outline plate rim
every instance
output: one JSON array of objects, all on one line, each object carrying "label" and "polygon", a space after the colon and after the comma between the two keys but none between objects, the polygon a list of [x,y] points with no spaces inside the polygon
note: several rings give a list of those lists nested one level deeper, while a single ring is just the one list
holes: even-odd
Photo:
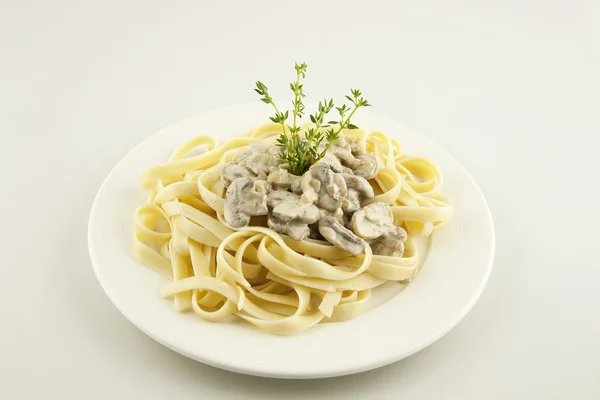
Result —
[{"label": "plate rim", "polygon": [[90,259],[97,280],[110,301],[124,317],[146,335],[169,349],[201,363],[225,370],[256,376],[287,379],[305,379],[324,378],[349,375],[374,369],[388,365],[410,356],[431,345],[449,332],[463,319],[478,301],[486,286],[492,271],[496,248],[495,227],[493,216],[483,192],[469,172],[456,160],[452,154],[425,135],[398,122],[391,118],[369,111],[369,116],[376,118],[382,118],[404,127],[421,137],[429,147],[434,147],[441,151],[459,167],[474,187],[486,211],[486,217],[490,225],[488,242],[490,246],[484,272],[474,292],[470,297],[468,301],[454,317],[441,329],[416,346],[405,352],[398,352],[390,351],[388,357],[380,358],[369,363],[363,363],[340,369],[317,373],[296,373],[288,371],[276,371],[258,367],[254,368],[246,368],[208,358],[202,357],[160,337],[139,324],[136,318],[124,309],[115,298],[113,293],[102,275],[92,242],[94,218],[98,211],[100,194],[118,168],[132,152],[141,147],[153,137],[165,130],[172,128],[181,123],[204,115],[229,109],[252,107],[261,103],[255,102],[245,102],[206,110],[171,123],[154,132],[127,151],[111,169],[102,182],[97,191],[89,213],[87,232],[87,242]]}]

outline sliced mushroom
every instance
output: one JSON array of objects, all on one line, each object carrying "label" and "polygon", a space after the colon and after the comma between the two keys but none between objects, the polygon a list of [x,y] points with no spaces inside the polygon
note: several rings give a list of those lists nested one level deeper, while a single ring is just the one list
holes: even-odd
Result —
[{"label": "sliced mushroom", "polygon": [[228,188],[232,182],[236,179],[243,177],[247,177],[251,178],[256,176],[255,174],[246,168],[236,164],[228,163],[222,171],[220,176],[221,182],[225,188]]},{"label": "sliced mushroom", "polygon": [[283,221],[275,217],[270,213],[269,212],[267,222],[267,226],[271,229],[279,233],[285,233],[285,230],[288,224],[287,224]]},{"label": "sliced mushroom", "polygon": [[256,192],[265,194],[265,195],[269,193],[272,189],[270,184],[265,180],[259,179],[255,179],[254,182],[254,188]]},{"label": "sliced mushroom", "polygon": [[[310,170],[303,175],[300,184],[299,191],[302,195],[302,200],[307,203],[315,203],[318,199],[318,193],[320,190],[320,183],[317,179],[312,179],[312,174]],[[298,192],[296,185],[291,189],[296,193]]]},{"label": "sliced mushroom", "polygon": [[354,142],[350,142],[351,150],[352,154],[355,156],[366,153],[366,148],[357,141],[352,141]]},{"label": "sliced mushroom", "polygon": [[334,141],[334,145],[338,147],[339,147],[350,150],[349,149],[351,148],[350,143],[346,138],[344,135],[340,136]]},{"label": "sliced mushroom", "polygon": [[362,253],[365,247],[365,242],[351,231],[346,228],[336,219],[330,216],[323,215],[319,221],[319,231],[326,240],[335,246],[343,249],[354,255]]},{"label": "sliced mushroom", "polygon": [[267,181],[276,189],[290,189],[294,186],[298,186],[303,178],[290,173],[284,169],[280,168],[271,172],[268,176]]},{"label": "sliced mushroom", "polygon": [[310,229],[307,224],[304,224],[292,222],[287,222],[280,219],[276,217],[271,213],[269,213],[267,221],[267,226],[274,231],[282,234],[286,234],[296,240],[300,241],[308,237],[310,233]]},{"label": "sliced mushroom", "polygon": [[283,190],[277,190],[269,193],[267,197],[267,204],[269,208],[273,208],[283,201],[296,199],[298,196],[293,193]]},{"label": "sliced mushroom", "polygon": [[363,198],[370,198],[374,196],[374,191],[370,183],[363,177],[355,175],[349,174],[343,174],[344,179],[346,183],[347,188],[356,190]]},{"label": "sliced mushroom", "polygon": [[260,154],[256,153],[249,156],[240,162],[239,165],[243,166],[249,169],[257,175],[262,174],[268,175],[270,173],[274,170],[278,168],[278,162],[277,158],[271,155],[267,154]]},{"label": "sliced mushroom", "polygon": [[287,224],[285,231],[286,234],[296,240],[299,241],[303,240],[309,236],[310,232],[310,228],[305,224],[291,222]]},{"label": "sliced mushroom", "polygon": [[248,146],[247,145],[247,150],[236,158],[235,161],[238,163],[242,161],[250,156],[254,154],[267,154],[270,149],[270,148],[275,147],[262,143],[254,143]]},{"label": "sliced mushroom", "polygon": [[279,169],[279,149],[275,146],[271,146],[261,143],[255,143],[248,147],[248,151],[244,153],[237,159],[237,163],[241,166],[245,167],[250,170],[255,174],[263,177],[275,170]]},{"label": "sliced mushroom", "polygon": [[224,212],[225,220],[232,226],[237,228],[249,225],[251,216],[265,215],[268,213],[266,193],[262,191],[266,182],[246,177],[233,180],[226,193]]},{"label": "sliced mushroom", "polygon": [[339,194],[341,197],[345,197],[348,193],[348,190],[344,174],[340,173],[335,173],[333,178],[333,182],[338,189]]},{"label": "sliced mushroom", "polygon": [[340,207],[341,203],[340,188],[334,181],[334,174],[329,165],[319,161],[310,168],[311,177],[315,179],[319,182],[319,187],[317,205],[318,207],[326,210],[333,211]]},{"label": "sliced mushroom", "polygon": [[405,230],[398,226],[394,226],[394,229],[385,233],[378,238],[370,242],[371,247],[374,255],[390,256],[395,257],[400,257],[403,255],[405,248],[404,243],[407,238],[407,234]]},{"label": "sliced mushroom", "polygon": [[320,218],[324,218],[325,216],[329,216],[334,218],[338,221],[342,223],[344,215],[343,209],[339,208],[334,211],[322,210],[321,208],[320,213]]},{"label": "sliced mushroom", "polygon": [[349,143],[344,139],[340,137],[333,144],[330,148],[330,152],[336,156],[341,162],[341,163],[345,165],[355,159],[351,152],[351,147]]},{"label": "sliced mushroom", "polygon": [[[339,159],[331,151],[327,151],[323,158],[318,161],[329,165],[332,171],[337,172],[351,173],[353,171],[349,168],[343,166]],[[323,151],[326,147],[322,147]]]},{"label": "sliced mushroom", "polygon": [[304,224],[308,224],[316,222],[319,218],[319,209],[314,204],[302,202],[300,196],[294,194],[286,191],[293,196],[287,196],[277,203],[272,210],[272,214],[279,219],[286,222],[292,221]]},{"label": "sliced mushroom", "polygon": [[[303,193],[302,185],[306,176],[310,173],[309,172],[308,170],[301,178],[300,180],[295,180],[292,184],[291,188],[292,192],[293,192],[299,195],[302,195]],[[318,181],[312,182],[311,183],[309,178],[309,184],[313,184],[317,183],[318,185]]]},{"label": "sliced mushroom", "polygon": [[280,233],[286,234],[297,240],[301,240],[307,237],[310,233],[310,229],[308,225],[316,222],[319,218],[319,210],[313,203],[306,203],[302,201],[300,196],[291,192],[280,190],[268,193],[267,200],[268,207],[272,209],[268,217],[267,224],[270,228]]},{"label": "sliced mushroom", "polygon": [[361,203],[361,197],[359,193],[354,189],[348,189],[347,196],[342,199],[341,206],[344,213],[351,214],[355,212],[360,209]]},{"label": "sliced mushroom", "polygon": [[279,156],[281,152],[286,148],[282,146],[276,146],[270,145],[272,146],[268,146],[267,153],[272,155]]},{"label": "sliced mushroom", "polygon": [[[355,156],[353,153],[352,145],[342,139],[342,141],[336,141],[333,146],[331,146],[330,151],[341,163],[343,166],[347,167],[353,171],[353,173],[366,179],[372,179],[377,175],[378,169],[377,161],[373,155],[365,152]],[[332,169],[337,172],[349,172],[335,170],[332,163]]]},{"label": "sliced mushroom", "polygon": [[378,172],[378,166],[377,161],[373,155],[368,153],[356,155],[355,160],[348,164],[348,165],[353,171],[357,176],[360,176],[368,180],[376,177]]},{"label": "sliced mushroom", "polygon": [[391,209],[387,204],[380,202],[376,202],[365,207],[357,211],[353,214],[351,222],[353,232],[362,238],[370,240],[375,239],[394,229],[393,220],[393,215]]}]

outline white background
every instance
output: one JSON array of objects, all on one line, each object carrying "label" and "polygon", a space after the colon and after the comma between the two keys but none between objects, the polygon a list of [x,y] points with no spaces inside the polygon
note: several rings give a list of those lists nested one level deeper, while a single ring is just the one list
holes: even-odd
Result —
[{"label": "white background", "polygon": [[[594,1],[336,1],[295,1],[252,2],[152,1],[56,2],[2,1],[0,8],[0,255],[0,398],[131,399],[215,398],[222,399],[335,398],[406,399],[600,399],[600,268],[598,248],[600,97],[600,4]],[[97,189],[113,165],[136,144],[165,125],[204,110],[254,100],[253,83],[258,78],[272,86],[276,96],[286,95],[295,60],[309,63],[306,92],[313,100],[359,86],[374,105],[373,111],[395,119],[431,137],[448,150],[471,172],[488,199],[496,224],[497,252],[491,279],[479,302],[458,326],[432,346],[401,362],[360,375],[316,381],[281,381],[243,376],[207,367],[169,351],[137,330],[111,305],[94,277],[86,248],[86,220]]]}]

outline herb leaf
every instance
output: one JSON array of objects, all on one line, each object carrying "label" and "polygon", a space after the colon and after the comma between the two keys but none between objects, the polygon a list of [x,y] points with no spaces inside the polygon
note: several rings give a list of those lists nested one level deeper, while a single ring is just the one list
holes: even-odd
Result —
[{"label": "herb leaf", "polygon": [[[309,114],[309,118],[314,126],[304,130],[304,138],[300,134],[302,128],[298,125],[299,121],[304,115],[305,107],[303,103],[305,96],[301,79],[306,77],[307,64],[303,62],[302,64],[295,63],[296,79],[288,85],[294,96],[292,102],[292,124],[288,126],[289,111],[281,112],[276,105],[270,95],[267,86],[257,80],[255,91],[261,96],[260,101],[273,106],[276,114],[269,119],[281,125],[283,133],[277,138],[276,143],[283,148],[279,156],[282,163],[286,164],[290,173],[297,175],[301,175],[326,154],[340,134],[345,129],[358,129],[358,127],[350,122],[351,118],[360,107],[367,107],[371,106],[358,89],[350,89],[350,95],[344,96],[354,106],[349,106],[345,104],[335,108],[339,115],[339,120],[332,120],[323,124],[324,118],[334,107],[333,99],[325,99],[319,102],[317,110],[314,114]],[[337,125],[335,130],[331,125]]]}]

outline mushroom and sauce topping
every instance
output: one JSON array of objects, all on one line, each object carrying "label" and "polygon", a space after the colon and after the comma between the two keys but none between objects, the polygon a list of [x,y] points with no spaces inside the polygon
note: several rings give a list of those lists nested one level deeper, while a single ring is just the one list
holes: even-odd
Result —
[{"label": "mushroom and sauce topping", "polygon": [[232,182],[227,190],[225,199],[224,216],[227,222],[232,226],[238,228],[243,227],[248,225],[252,216],[267,215],[268,211],[267,204],[267,196],[265,192],[266,185],[264,181],[247,177],[241,177],[236,179]]},{"label": "mushroom and sauce topping", "polygon": [[225,167],[222,171],[220,176],[222,184],[226,189],[230,186],[233,181],[239,178],[246,177],[252,178],[256,176],[255,174],[246,168],[237,164],[229,163]]},{"label": "mushroom and sauce topping", "polygon": [[319,218],[319,210],[313,203],[306,203],[301,200],[301,197],[291,192],[281,190],[277,190],[269,193],[267,197],[267,203],[269,210],[267,221],[269,228],[279,233],[287,234],[296,240],[302,240],[310,235],[310,229],[308,225],[316,222]]},{"label": "mushroom and sauce topping", "polygon": [[266,215],[268,228],[299,241],[309,237],[324,239],[335,246],[355,255],[363,253],[367,242],[371,247],[374,255],[401,256],[407,236],[405,231],[394,224],[391,208],[387,204],[379,202],[362,207],[363,202],[375,195],[369,180],[377,176],[377,163],[375,157],[361,149],[359,145],[347,142],[342,136],[330,148],[321,159],[314,164],[301,177],[290,173],[278,157],[281,147],[255,143],[232,163],[226,165],[221,174],[221,180],[226,190],[224,219],[232,226],[238,228],[249,225],[252,216]]},{"label": "mushroom and sauce topping", "polygon": [[386,203],[377,202],[367,206],[353,214],[351,224],[353,231],[360,237],[369,241],[374,254],[390,256],[401,256],[404,251],[404,243],[407,238],[406,230],[393,224],[393,215],[390,207]]},{"label": "mushroom and sauce topping", "polygon": [[352,231],[346,228],[335,218],[331,216],[323,216],[319,221],[319,231],[324,238],[332,244],[345,250],[354,255],[356,255],[364,252],[365,244],[364,240],[355,235]]}]

